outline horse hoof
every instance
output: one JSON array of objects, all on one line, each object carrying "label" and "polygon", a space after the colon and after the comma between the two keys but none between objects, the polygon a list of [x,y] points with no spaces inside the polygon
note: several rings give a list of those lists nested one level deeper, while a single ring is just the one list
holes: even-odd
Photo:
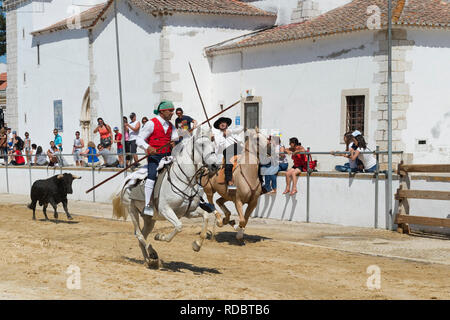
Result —
[{"label": "horse hoof", "polygon": [[158,270],[160,267],[160,260],[158,259],[151,259],[145,262],[145,266],[150,269],[153,269]]},{"label": "horse hoof", "polygon": [[227,223],[231,226],[234,226],[236,222],[234,221],[236,220],[232,220]]},{"label": "horse hoof", "polygon": [[73,217],[71,216],[66,217],[69,219],[67,220],[73,220]]},{"label": "horse hoof", "polygon": [[195,252],[199,252],[201,248],[201,244],[200,246],[199,243],[196,241],[198,240],[194,241],[193,240],[192,247]]},{"label": "horse hoof", "polygon": [[158,241],[162,241],[164,240],[164,236],[163,234],[159,234],[159,233],[155,235],[154,239]]}]

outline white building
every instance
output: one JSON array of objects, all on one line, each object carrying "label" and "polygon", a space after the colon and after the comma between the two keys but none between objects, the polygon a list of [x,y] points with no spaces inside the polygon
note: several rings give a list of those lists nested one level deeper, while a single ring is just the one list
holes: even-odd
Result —
[{"label": "white building", "polygon": [[[223,1],[219,7],[214,0],[117,0],[117,13],[124,115],[134,111],[140,116],[151,116],[153,107],[162,99],[171,99],[188,114],[200,120],[204,118],[188,65],[192,63],[208,113],[213,114],[242,97],[242,105],[229,112],[229,116],[245,125],[281,130],[284,144],[290,136],[297,136],[305,147],[311,147],[312,151],[343,150],[342,136],[350,127],[362,130],[371,148],[387,149],[387,0],[293,0],[279,1],[263,0]],[[96,117],[102,117],[111,125],[120,125],[118,75],[114,10],[113,1],[75,1],[79,5],[91,5],[91,9],[81,12],[79,21],[75,18],[67,20],[74,12],[71,0],[45,1],[4,1],[8,9],[8,95],[7,122],[21,133],[28,130],[34,139],[45,146],[52,137],[51,133],[61,109],[65,152],[70,151],[74,131],[82,129],[85,139],[91,139]],[[450,94],[448,88],[450,81],[450,5],[440,0],[394,0],[393,97],[393,147],[406,153],[403,158],[408,162],[431,163],[448,162],[450,154]],[[329,170],[337,163],[343,162],[341,158],[321,157],[319,163],[319,170]]]}]

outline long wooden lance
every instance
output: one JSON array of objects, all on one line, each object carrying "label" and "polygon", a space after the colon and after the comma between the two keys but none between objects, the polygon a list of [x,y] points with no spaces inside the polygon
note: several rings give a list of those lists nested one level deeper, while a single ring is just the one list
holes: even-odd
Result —
[{"label": "long wooden lance", "polygon": [[197,91],[199,97],[202,105],[205,116],[205,119],[206,117],[210,129],[212,128],[211,124],[210,124],[208,116],[202,99],[197,83],[192,67],[190,62],[189,61],[189,65],[191,73],[193,77],[194,81]]},{"label": "long wooden lance", "polygon": [[[118,176],[125,171],[129,169],[137,163],[138,163],[147,158],[148,157],[147,155],[139,159],[133,164],[131,164],[125,168],[121,170],[112,176],[108,178],[96,185],[86,191],[86,194],[90,192],[100,186]],[[196,128],[197,128],[215,118],[223,113],[227,111],[241,102],[241,100],[238,100],[238,101],[206,120],[199,124]],[[167,144],[155,150],[158,151],[170,145],[170,144],[171,143],[167,143]],[[189,132],[192,132],[195,128],[189,130]]]}]

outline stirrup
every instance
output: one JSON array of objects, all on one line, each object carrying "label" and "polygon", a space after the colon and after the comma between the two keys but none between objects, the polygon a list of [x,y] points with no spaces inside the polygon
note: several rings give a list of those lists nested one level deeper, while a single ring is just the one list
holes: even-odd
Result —
[{"label": "stirrup", "polygon": [[146,215],[153,217],[154,213],[153,207],[149,206],[145,206],[144,209],[143,214]]}]

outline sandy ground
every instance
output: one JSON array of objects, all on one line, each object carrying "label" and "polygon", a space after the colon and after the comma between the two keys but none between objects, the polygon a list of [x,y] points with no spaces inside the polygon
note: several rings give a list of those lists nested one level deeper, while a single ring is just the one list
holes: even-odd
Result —
[{"label": "sandy ground", "polygon": [[[251,219],[247,228],[244,246],[238,245],[232,227],[217,228],[216,241],[208,240],[199,253],[191,251],[191,242],[199,236],[200,222],[183,219],[184,229],[170,244],[152,240],[156,232],[168,232],[172,229],[168,222],[158,223],[149,238],[163,261],[161,270],[151,270],[144,267],[142,257],[130,222],[99,218],[111,216],[111,207],[106,204],[94,204],[87,202],[69,202],[69,209],[76,219],[68,224],[61,207],[59,223],[44,221],[42,211],[37,211],[37,220],[33,222],[31,211],[26,208],[27,196],[0,195],[0,299],[271,299],[450,299],[450,239],[420,235],[410,236],[388,231],[317,224],[310,224],[259,219]],[[71,275],[66,272],[71,264],[80,268],[81,289],[69,289],[66,284]],[[367,283],[372,274],[366,273],[369,265],[380,269],[380,289],[369,290]]]}]

